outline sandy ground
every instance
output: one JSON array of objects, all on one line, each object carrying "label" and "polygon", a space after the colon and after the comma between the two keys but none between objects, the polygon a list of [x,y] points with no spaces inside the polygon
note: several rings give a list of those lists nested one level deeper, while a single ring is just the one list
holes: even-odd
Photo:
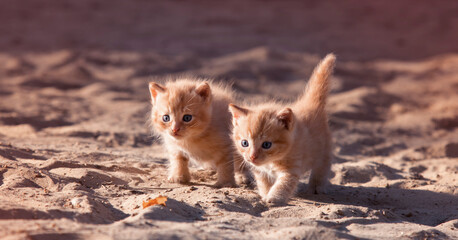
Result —
[{"label": "sandy ground", "polygon": [[[397,6],[353,0],[353,5],[324,1],[290,2],[284,5],[268,1],[248,2],[241,4],[201,2],[194,4],[176,1],[154,3],[114,1],[110,4],[96,1],[33,1],[21,6],[15,1],[2,1],[0,8],[0,146],[0,239],[264,239],[458,239],[458,70],[456,2],[450,1],[433,7],[427,1],[411,6],[410,1],[398,1]],[[307,177],[303,178],[296,195],[286,206],[269,207],[262,203],[254,188],[246,187],[215,189],[209,186],[216,180],[213,171],[192,167],[193,183],[188,186],[166,183],[167,156],[158,139],[152,137],[146,121],[149,109],[147,82],[165,76],[192,75],[212,77],[220,81],[231,83],[242,99],[255,100],[266,98],[292,99],[302,91],[313,68],[324,54],[333,51],[339,56],[328,107],[335,148],[330,187],[326,195],[309,195],[302,193],[307,185]],[[142,209],[142,202],[160,195],[168,196],[167,205]]]}]

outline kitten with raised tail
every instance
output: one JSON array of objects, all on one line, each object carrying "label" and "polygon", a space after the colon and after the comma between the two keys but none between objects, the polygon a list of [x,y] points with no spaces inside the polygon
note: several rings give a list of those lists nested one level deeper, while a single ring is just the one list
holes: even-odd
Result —
[{"label": "kitten with raised tail", "polygon": [[203,165],[209,166],[217,170],[217,181],[214,187],[235,187],[234,166],[240,178],[245,178],[246,174],[240,166],[241,156],[235,152],[230,136],[231,115],[228,110],[228,104],[233,101],[232,92],[226,87],[202,80],[186,78],[168,81],[163,85],[153,82],[149,83],[152,107],[151,116],[151,123],[155,132],[161,136],[168,151],[170,163],[168,179],[171,182],[186,184],[190,182],[191,178],[188,164],[190,159]]},{"label": "kitten with raised tail", "polygon": [[319,64],[314,71],[303,94],[293,103],[288,105],[272,102],[251,106],[243,107],[230,104],[229,108],[233,118],[233,140],[237,148],[247,165],[251,167],[255,176],[259,193],[264,201],[271,204],[281,204],[287,202],[295,190],[300,178],[306,171],[311,170],[308,188],[308,193],[318,193],[323,192],[323,187],[328,181],[328,174],[331,163],[331,138],[325,109],[329,86],[329,79],[334,67],[335,59],[334,54],[328,54]]}]

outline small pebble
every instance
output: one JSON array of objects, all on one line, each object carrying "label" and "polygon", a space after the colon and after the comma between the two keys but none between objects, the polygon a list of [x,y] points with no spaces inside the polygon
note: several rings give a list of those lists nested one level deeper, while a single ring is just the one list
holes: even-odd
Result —
[{"label": "small pebble", "polygon": [[73,198],[71,201],[72,206],[75,207],[80,207],[80,202],[81,204],[82,200],[81,198]]}]

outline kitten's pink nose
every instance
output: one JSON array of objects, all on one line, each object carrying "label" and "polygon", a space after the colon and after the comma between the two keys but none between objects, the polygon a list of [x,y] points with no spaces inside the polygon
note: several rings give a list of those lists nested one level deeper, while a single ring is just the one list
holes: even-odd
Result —
[{"label": "kitten's pink nose", "polygon": [[180,129],[181,128],[174,128],[173,127],[172,132],[176,134]]},{"label": "kitten's pink nose", "polygon": [[256,160],[258,156],[256,155],[258,154],[253,154],[251,155],[250,156],[250,160],[254,161],[255,160]]}]

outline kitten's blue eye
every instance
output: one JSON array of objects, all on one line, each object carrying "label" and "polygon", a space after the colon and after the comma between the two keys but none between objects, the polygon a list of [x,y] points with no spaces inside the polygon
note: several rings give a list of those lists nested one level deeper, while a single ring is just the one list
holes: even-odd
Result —
[{"label": "kitten's blue eye", "polygon": [[267,141],[262,143],[262,148],[267,149],[271,148],[272,144],[272,143]]},{"label": "kitten's blue eye", "polygon": [[192,119],[192,115],[189,115],[187,114],[183,116],[183,121],[186,122],[190,122]]},{"label": "kitten's blue eye", "polygon": [[169,122],[170,120],[170,116],[168,115],[163,115],[162,120],[165,122]]},{"label": "kitten's blue eye", "polygon": [[248,141],[246,140],[242,140],[241,143],[242,147],[248,147],[249,145]]}]

